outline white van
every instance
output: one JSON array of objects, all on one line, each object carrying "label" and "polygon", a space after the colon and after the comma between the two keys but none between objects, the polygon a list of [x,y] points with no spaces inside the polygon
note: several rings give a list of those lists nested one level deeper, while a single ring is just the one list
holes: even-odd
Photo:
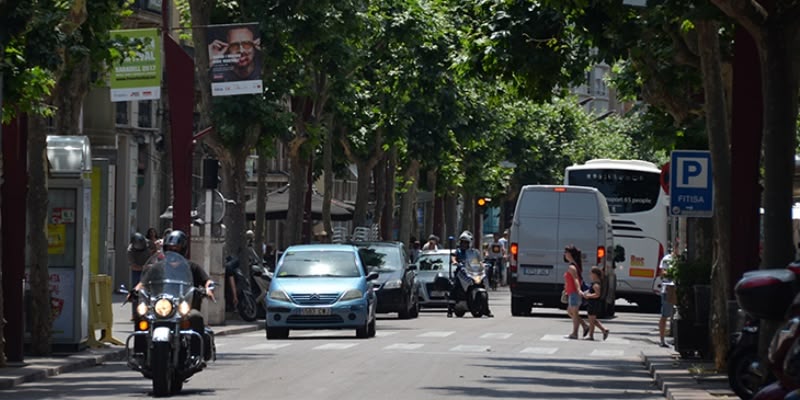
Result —
[{"label": "white van", "polygon": [[605,197],[596,188],[577,186],[527,185],[521,189],[517,202],[510,231],[510,253],[509,284],[511,292],[511,311],[513,316],[529,315],[535,302],[546,307],[561,307],[560,298],[564,285],[564,274],[568,268],[564,258],[565,246],[574,245],[582,252],[583,280],[591,283],[591,266],[599,266],[605,271],[602,297],[607,305],[600,316],[611,316],[614,312],[616,281],[611,255],[614,249],[611,220]]}]

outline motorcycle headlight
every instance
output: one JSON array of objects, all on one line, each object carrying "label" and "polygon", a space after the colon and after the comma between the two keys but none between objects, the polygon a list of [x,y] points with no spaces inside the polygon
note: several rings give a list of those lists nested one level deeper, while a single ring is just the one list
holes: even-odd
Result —
[{"label": "motorcycle headlight", "polygon": [[186,301],[182,301],[179,306],[178,308],[178,312],[181,316],[185,316],[186,315],[190,312],[191,308],[188,302]]},{"label": "motorcycle headlight", "polygon": [[480,284],[482,281],[482,277],[480,276],[474,276],[472,277],[475,284]]},{"label": "motorcycle headlight", "polygon": [[385,288],[383,289],[394,289],[399,288],[403,285],[401,280],[390,280],[385,283],[383,287]]},{"label": "motorcycle headlight", "polygon": [[173,306],[172,302],[168,299],[162,298],[156,302],[154,309],[156,314],[161,317],[167,317],[172,314],[173,310]]},{"label": "motorcycle headlight", "polygon": [[143,302],[139,303],[136,309],[137,313],[139,316],[143,316],[147,313],[148,309],[147,305]]},{"label": "motorcycle headlight", "polygon": [[290,301],[290,300],[287,294],[282,290],[274,290],[269,292],[269,298],[273,300],[284,301]]},{"label": "motorcycle headlight", "polygon": [[355,289],[351,289],[346,292],[345,293],[340,300],[342,301],[349,300],[360,299],[363,297],[363,293],[361,290]]}]

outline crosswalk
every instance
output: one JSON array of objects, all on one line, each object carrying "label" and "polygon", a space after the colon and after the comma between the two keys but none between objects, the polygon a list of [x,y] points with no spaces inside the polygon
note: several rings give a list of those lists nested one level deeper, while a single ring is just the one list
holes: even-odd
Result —
[{"label": "crosswalk", "polygon": [[[505,332],[476,332],[467,335],[453,331],[443,331],[431,330],[412,333],[388,330],[378,330],[377,339],[367,340],[353,339],[351,331],[293,331],[289,340],[264,342],[265,336],[263,331],[239,335],[244,341],[218,340],[217,345],[219,354],[224,354],[226,350],[241,352],[279,352],[305,349],[315,351],[347,351],[357,348],[378,346],[382,351],[415,353],[500,354],[517,354],[521,356],[552,356],[558,354],[573,354],[577,352],[593,357],[608,358],[618,358],[634,356],[639,352],[629,348],[630,340],[620,337],[611,337],[604,341],[572,340],[558,334],[545,334],[535,337],[525,334]],[[292,338],[315,339],[292,341]],[[453,341],[453,337],[458,338],[458,342]]]}]

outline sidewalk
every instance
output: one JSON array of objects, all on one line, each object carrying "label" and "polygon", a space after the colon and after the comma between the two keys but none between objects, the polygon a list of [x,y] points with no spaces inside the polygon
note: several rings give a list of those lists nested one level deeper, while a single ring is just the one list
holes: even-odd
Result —
[{"label": "sidewalk", "polygon": [[673,350],[665,350],[659,348],[651,351],[642,351],[641,356],[643,363],[654,379],[656,385],[665,395],[668,400],[702,400],[739,399],[729,387],[727,373],[715,373],[712,360],[689,360],[681,359],[678,353]]},{"label": "sidewalk", "polygon": [[[126,355],[124,346],[112,345],[107,345],[103,348],[95,349],[88,348],[80,353],[54,354],[48,357],[37,357],[26,355],[23,363],[9,363],[9,367],[0,369],[0,390],[6,390],[26,382],[42,380],[48,377],[57,375],[102,364],[106,362],[124,360]],[[122,306],[125,295],[113,294],[114,327],[112,336],[124,342],[129,334],[133,331],[133,325],[130,320],[131,314],[130,304]],[[225,325],[212,326],[216,336],[221,336],[255,331],[263,329],[263,321],[248,322],[232,319],[227,319]],[[99,331],[95,337],[100,338]]]}]

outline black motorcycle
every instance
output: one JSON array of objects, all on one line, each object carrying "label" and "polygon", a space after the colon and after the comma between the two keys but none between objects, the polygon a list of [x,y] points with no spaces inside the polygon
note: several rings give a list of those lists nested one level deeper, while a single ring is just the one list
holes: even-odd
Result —
[{"label": "black motorcycle", "polygon": [[194,287],[191,270],[185,258],[175,252],[166,252],[158,259],[151,263],[142,288],[132,294],[138,296],[135,330],[127,339],[126,343],[128,368],[141,372],[144,377],[152,380],[153,395],[157,397],[169,396],[180,392],[185,381],[205,368],[207,361],[216,359],[213,331],[206,327],[192,327],[192,321],[201,322],[194,320],[198,315],[192,315],[192,303],[207,295],[205,288]]},{"label": "black motorcycle", "polygon": [[760,321],[744,313],[741,330],[732,335],[731,344],[727,360],[727,367],[729,384],[732,389],[741,399],[748,400],[766,383],[771,382],[775,378],[768,377],[765,368],[761,365],[758,355],[759,327]]},{"label": "black motorcycle", "polygon": [[[249,322],[255,321],[259,316],[263,317],[265,313],[264,297],[270,284],[272,274],[263,266],[257,263],[253,263],[250,267],[250,274],[249,279],[241,269],[238,257],[228,256],[225,264],[226,278],[232,275],[236,284],[238,303],[236,308],[242,320]],[[226,299],[232,300],[232,294],[228,285],[226,285]]]},{"label": "black motorcycle", "polygon": [[481,263],[474,264],[466,263],[461,263],[457,268],[455,274],[450,278],[440,274],[434,281],[434,286],[436,290],[447,292],[448,310],[448,316],[451,316],[451,311],[458,317],[463,317],[468,310],[474,318],[479,318],[484,315],[489,315],[488,293],[486,286],[487,277],[486,273],[485,264]]}]

